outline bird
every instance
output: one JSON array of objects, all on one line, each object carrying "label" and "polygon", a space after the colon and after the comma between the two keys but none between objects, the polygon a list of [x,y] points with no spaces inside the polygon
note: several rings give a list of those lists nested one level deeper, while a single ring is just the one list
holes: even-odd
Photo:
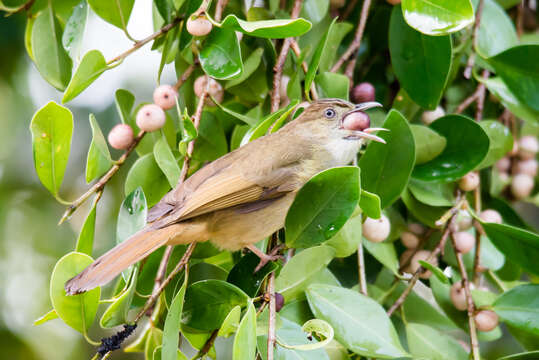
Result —
[{"label": "bird", "polygon": [[108,283],[129,266],[141,260],[164,245],[175,245],[209,241],[220,249],[234,251],[247,248],[260,257],[263,263],[275,259],[273,255],[262,252],[253,244],[267,237],[284,226],[286,214],[300,188],[313,176],[326,169],[350,164],[366,140],[385,142],[373,132],[384,129],[370,127],[369,117],[362,111],[382,105],[376,102],[367,102],[356,105],[342,99],[322,99],[310,103],[301,114],[278,130],[250,142],[206,165],[166,194],[160,201],[149,210],[145,227],[101,256],[80,273],[66,282],[65,287],[66,294],[75,295]]}]

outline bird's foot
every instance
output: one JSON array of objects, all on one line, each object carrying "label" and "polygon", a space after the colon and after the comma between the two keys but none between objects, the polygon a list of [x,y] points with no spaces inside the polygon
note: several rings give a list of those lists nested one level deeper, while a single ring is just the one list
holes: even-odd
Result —
[{"label": "bird's foot", "polygon": [[284,244],[280,244],[271,250],[271,251],[268,255],[253,245],[248,245],[247,248],[260,258],[260,261],[256,268],[255,267],[254,273],[258,272],[261,269],[269,262],[272,261],[283,260],[284,258],[283,256],[278,254],[281,249],[284,248]]}]

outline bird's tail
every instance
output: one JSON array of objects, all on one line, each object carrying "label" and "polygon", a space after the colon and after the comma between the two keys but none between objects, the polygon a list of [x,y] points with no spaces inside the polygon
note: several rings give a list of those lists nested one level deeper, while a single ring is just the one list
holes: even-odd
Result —
[{"label": "bird's tail", "polygon": [[160,229],[154,229],[146,228],[136,233],[123,242],[119,244],[100,257],[79,274],[65,283],[65,290],[68,295],[72,295],[79,294],[105,284],[112,280],[125,269],[131,265],[144,258],[157,249],[167,243],[169,239],[176,238],[183,233],[185,225],[181,223],[177,223]]}]

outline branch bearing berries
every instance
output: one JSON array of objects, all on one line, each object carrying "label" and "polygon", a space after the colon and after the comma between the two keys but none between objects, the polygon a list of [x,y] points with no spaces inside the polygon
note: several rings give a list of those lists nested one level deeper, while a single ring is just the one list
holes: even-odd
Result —
[{"label": "branch bearing berries", "polygon": [[137,113],[136,118],[136,123],[139,128],[144,131],[149,132],[155,131],[160,129],[164,126],[166,119],[165,113],[162,108],[155,104],[148,104],[141,107]]},{"label": "branch bearing berries", "polygon": [[457,251],[463,254],[467,253],[473,249],[475,245],[475,237],[471,233],[463,231],[460,231],[455,233],[454,232],[453,236],[455,243],[455,247]]},{"label": "branch bearing berries", "polygon": [[375,88],[371,83],[367,82],[362,82],[354,87],[352,90],[352,98],[355,103],[369,102],[375,100]]},{"label": "branch bearing berries", "polygon": [[459,186],[461,190],[466,191],[472,191],[476,189],[479,185],[480,181],[479,175],[477,173],[473,172],[468,172],[459,182]]},{"label": "branch bearing berries", "polygon": [[456,309],[462,311],[467,309],[467,301],[465,291],[463,287],[461,282],[457,282],[451,286],[450,293],[450,298],[452,302]]},{"label": "branch bearing berries", "polygon": [[154,90],[153,97],[154,103],[163,109],[166,110],[173,108],[177,102],[175,100],[178,95],[177,91],[173,86],[167,85],[161,85]]},{"label": "branch bearing berries", "polygon": [[[422,266],[419,262],[420,260],[425,261],[430,257],[431,253],[430,251],[426,250],[420,250],[416,252],[416,253],[412,258],[410,264],[410,269],[412,273],[414,273]],[[421,273],[420,277],[424,279],[428,279],[432,274],[432,272],[428,270]],[[438,265],[438,261],[436,257],[429,262],[430,263],[436,266]]]},{"label": "branch bearing berries", "polygon": [[481,310],[475,314],[474,319],[476,327],[480,331],[487,332],[495,329],[499,322],[499,318],[497,314],[490,310]]},{"label": "branch bearing berries", "polygon": [[187,20],[186,26],[187,30],[191,35],[196,36],[204,36],[210,33],[212,29],[212,23],[204,16],[200,16],[195,18],[191,17]]},{"label": "branch bearing berries", "polygon": [[374,242],[381,242],[385,240],[389,236],[391,228],[389,220],[385,215],[382,215],[380,219],[374,219],[367,217],[362,227],[363,235],[367,240]]},{"label": "branch bearing berries", "polygon": [[108,141],[111,146],[116,149],[121,150],[127,149],[132,143],[134,138],[134,134],[132,129],[129,125],[125,124],[118,124],[112,128],[108,135]]}]

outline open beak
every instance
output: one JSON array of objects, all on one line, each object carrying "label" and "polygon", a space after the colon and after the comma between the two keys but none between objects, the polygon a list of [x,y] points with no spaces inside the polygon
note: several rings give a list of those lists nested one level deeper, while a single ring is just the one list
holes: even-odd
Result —
[{"label": "open beak", "polygon": [[[380,128],[367,128],[362,131],[356,130],[350,135],[344,138],[347,139],[354,140],[358,140],[362,138],[367,139],[386,144],[385,140],[373,134],[374,132],[381,131],[389,131],[388,129]],[[343,118],[352,113],[356,112],[360,112],[376,107],[382,107],[382,104],[375,102],[363,102],[365,103],[358,104],[350,111],[345,114]]]}]

